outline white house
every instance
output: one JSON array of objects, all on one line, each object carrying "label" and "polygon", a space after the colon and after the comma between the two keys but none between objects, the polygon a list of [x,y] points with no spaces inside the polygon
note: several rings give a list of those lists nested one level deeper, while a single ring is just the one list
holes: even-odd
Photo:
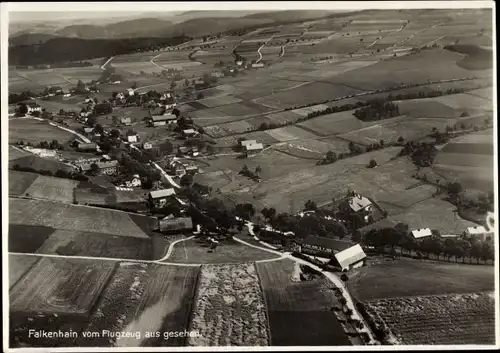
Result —
[{"label": "white house", "polygon": [[348,204],[351,209],[355,212],[366,211],[370,211],[371,209],[372,202],[367,198],[358,194],[354,196],[353,196],[348,199]]},{"label": "white house", "polygon": [[127,142],[132,143],[137,143],[138,141],[138,135],[136,134],[132,134],[134,135],[127,135]]},{"label": "white house", "polygon": [[130,96],[134,96],[135,93],[134,89],[130,88],[127,89],[127,94]]},{"label": "white house", "polygon": [[147,142],[146,141],[143,145],[143,149],[148,150],[152,149],[153,147],[153,145],[151,143]]},{"label": "white house", "polygon": [[340,267],[342,271],[346,271],[363,266],[366,255],[360,245],[357,244],[344,250],[336,253],[334,256],[336,261]]},{"label": "white house", "polygon": [[430,228],[424,228],[422,229],[413,230],[411,233],[411,235],[416,239],[420,239],[426,237],[428,237],[432,235],[432,232]]},{"label": "white house", "polygon": [[243,61],[239,60],[241,61],[236,61],[236,65],[238,66],[242,66],[243,65]]},{"label": "white house", "polygon": [[244,147],[248,145],[258,144],[256,140],[242,140],[241,142],[240,140],[240,145]]},{"label": "white house", "polygon": [[125,185],[127,186],[125,187],[140,187],[142,183],[139,177],[139,175],[134,175],[134,178],[130,181],[126,181]]},{"label": "white house", "polygon": [[263,148],[264,148],[262,143],[257,143],[253,144],[249,144],[245,146],[245,151],[247,156],[253,154],[258,153],[258,152],[263,150]]},{"label": "white house", "polygon": [[119,84],[122,82],[120,81],[116,81],[112,82],[112,84]]},{"label": "white house", "polygon": [[473,227],[468,227],[464,232],[464,236],[468,238],[473,238],[471,237],[479,238],[483,238],[481,239],[487,238],[485,237],[494,233],[488,230],[483,226],[475,226]]}]

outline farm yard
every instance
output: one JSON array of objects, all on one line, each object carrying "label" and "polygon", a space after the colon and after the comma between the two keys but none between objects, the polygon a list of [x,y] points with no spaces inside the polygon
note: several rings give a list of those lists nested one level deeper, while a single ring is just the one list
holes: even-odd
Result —
[{"label": "farm yard", "polygon": [[259,278],[255,266],[250,263],[233,265],[206,265],[202,266],[189,330],[198,331],[201,335],[197,337],[190,337],[187,342],[188,346],[267,346],[269,342],[265,303],[259,284]]},{"label": "farm yard", "polygon": [[276,346],[329,346],[350,345],[349,339],[331,308],[338,304],[338,300],[328,286],[327,280],[322,278],[309,281],[301,281],[300,276],[301,271],[297,264],[289,259],[271,262],[257,263],[257,268],[268,311],[271,341],[271,345]]},{"label": "farm yard", "polygon": [[396,337],[399,344],[413,345],[425,343],[434,345],[481,344],[493,344],[495,340],[494,323],[495,319],[494,312],[494,292],[482,293],[437,295],[382,299],[367,302],[368,312],[378,314]]}]

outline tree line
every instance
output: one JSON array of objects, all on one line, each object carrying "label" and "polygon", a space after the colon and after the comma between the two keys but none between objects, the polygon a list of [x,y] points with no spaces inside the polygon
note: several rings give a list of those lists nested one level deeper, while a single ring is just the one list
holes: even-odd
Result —
[{"label": "tree line", "polygon": [[15,164],[12,169],[17,171],[28,172],[34,173],[46,176],[52,176],[58,178],[70,179],[80,181],[88,181],[88,177],[78,172],[67,171],[60,169],[53,173],[51,170],[38,170],[31,167],[20,166],[19,164]]},{"label": "tree line", "polygon": [[69,38],[53,38],[41,44],[25,45],[21,45],[9,47],[9,62],[13,65],[27,65],[48,64],[66,62],[72,62],[95,58],[108,57],[136,52],[143,50],[158,49],[162,47],[177,45],[192,39],[183,35],[169,38],[136,38],[114,39],[91,39]]}]

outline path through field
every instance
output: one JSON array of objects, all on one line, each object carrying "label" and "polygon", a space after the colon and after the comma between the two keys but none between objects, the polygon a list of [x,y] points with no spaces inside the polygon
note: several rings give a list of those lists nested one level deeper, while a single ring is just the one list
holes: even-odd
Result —
[{"label": "path through field", "polygon": [[262,60],[263,56],[262,57],[261,49],[276,35],[272,35],[269,39],[267,39],[263,45],[258,48],[257,52],[259,55],[259,59],[255,62],[258,63]]}]

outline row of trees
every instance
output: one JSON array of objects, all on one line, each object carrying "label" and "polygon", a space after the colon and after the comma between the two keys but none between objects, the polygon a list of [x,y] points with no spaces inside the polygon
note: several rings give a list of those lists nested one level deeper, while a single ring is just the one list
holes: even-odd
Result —
[{"label": "row of trees", "polygon": [[247,177],[253,180],[257,180],[256,181],[260,179],[260,177],[259,175],[262,171],[261,167],[259,166],[256,167],[254,172],[249,169],[248,166],[244,165],[239,173],[239,174]]},{"label": "row of trees", "polygon": [[364,107],[355,111],[353,114],[354,116],[363,121],[373,121],[386,119],[398,116],[400,115],[399,109],[398,105],[391,102],[385,102],[378,100],[373,101],[369,102],[369,106]]},{"label": "row of trees", "polygon": [[407,141],[403,146],[403,147],[397,156],[409,156],[415,165],[419,167],[427,167],[432,165],[437,154],[437,150],[434,143]]},{"label": "row of trees", "polygon": [[434,254],[439,261],[441,256],[445,259],[450,260],[453,256],[456,262],[461,258],[464,263],[466,257],[475,258],[478,264],[480,260],[486,261],[494,259],[494,249],[491,240],[482,241],[451,237],[449,238],[441,238],[438,231],[434,231],[432,236],[426,237],[421,240],[414,239],[408,232],[408,226],[403,224],[398,224],[394,228],[372,229],[363,237],[357,233],[353,240],[361,241],[365,244],[378,248],[390,247],[395,255],[395,249],[399,248],[401,255],[405,250],[409,255],[413,251],[427,255]]}]

